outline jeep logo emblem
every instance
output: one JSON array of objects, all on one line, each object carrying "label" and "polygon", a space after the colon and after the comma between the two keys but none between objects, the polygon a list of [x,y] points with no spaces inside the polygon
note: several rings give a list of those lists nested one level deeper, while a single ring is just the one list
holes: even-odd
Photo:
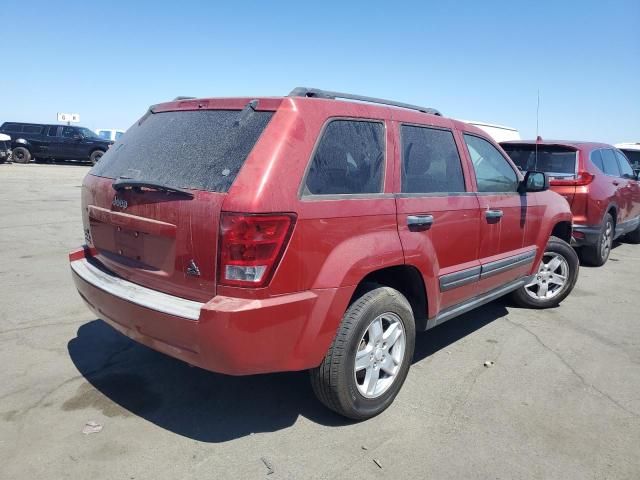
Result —
[{"label": "jeep logo emblem", "polygon": [[114,198],[112,202],[112,206],[115,207],[121,208],[122,209],[126,209],[128,205],[128,202],[125,200],[121,199],[116,196]]}]

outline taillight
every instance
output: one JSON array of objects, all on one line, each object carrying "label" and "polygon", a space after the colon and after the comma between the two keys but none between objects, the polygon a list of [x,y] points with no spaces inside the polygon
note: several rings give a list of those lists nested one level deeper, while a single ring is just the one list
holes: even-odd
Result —
[{"label": "taillight", "polygon": [[233,286],[252,287],[262,287],[268,283],[282,255],[290,237],[295,221],[295,216],[291,214],[240,214],[223,212],[220,221],[219,280],[221,284]]},{"label": "taillight", "polygon": [[555,186],[584,186],[590,184],[596,176],[586,171],[580,171],[575,178],[570,179],[562,178],[550,178],[550,185]]}]

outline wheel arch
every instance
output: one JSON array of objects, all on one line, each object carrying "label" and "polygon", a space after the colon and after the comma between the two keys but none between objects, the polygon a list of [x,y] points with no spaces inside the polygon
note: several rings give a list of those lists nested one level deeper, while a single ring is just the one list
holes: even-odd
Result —
[{"label": "wheel arch", "polygon": [[370,272],[358,283],[348,304],[354,303],[353,302],[376,285],[388,286],[397,290],[405,296],[411,305],[417,331],[426,330],[428,311],[428,300],[427,293],[424,281],[420,272],[415,266],[403,264],[383,268]]},{"label": "wheel arch", "polygon": [[567,220],[563,220],[556,223],[552,229],[551,235],[559,238],[563,240],[568,243],[570,243],[572,234],[572,222]]}]

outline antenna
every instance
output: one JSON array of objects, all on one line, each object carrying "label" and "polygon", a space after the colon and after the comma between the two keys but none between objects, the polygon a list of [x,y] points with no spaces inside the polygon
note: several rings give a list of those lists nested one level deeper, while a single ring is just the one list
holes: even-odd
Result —
[{"label": "antenna", "polygon": [[541,139],[539,135],[539,120],[540,98],[540,92],[538,88],[537,93],[537,97],[536,120],[536,134],[535,151],[535,155],[534,170],[537,170],[538,154],[538,143]]}]

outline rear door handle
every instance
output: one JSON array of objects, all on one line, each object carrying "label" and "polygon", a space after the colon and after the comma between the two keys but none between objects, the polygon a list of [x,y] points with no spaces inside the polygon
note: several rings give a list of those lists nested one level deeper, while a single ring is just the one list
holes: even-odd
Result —
[{"label": "rear door handle", "polygon": [[415,232],[423,231],[427,230],[433,225],[434,219],[432,215],[408,215],[407,218],[407,224],[410,231]]},{"label": "rear door handle", "polygon": [[499,219],[503,217],[503,211],[501,210],[495,210],[490,209],[486,210],[485,215],[487,219]]}]

